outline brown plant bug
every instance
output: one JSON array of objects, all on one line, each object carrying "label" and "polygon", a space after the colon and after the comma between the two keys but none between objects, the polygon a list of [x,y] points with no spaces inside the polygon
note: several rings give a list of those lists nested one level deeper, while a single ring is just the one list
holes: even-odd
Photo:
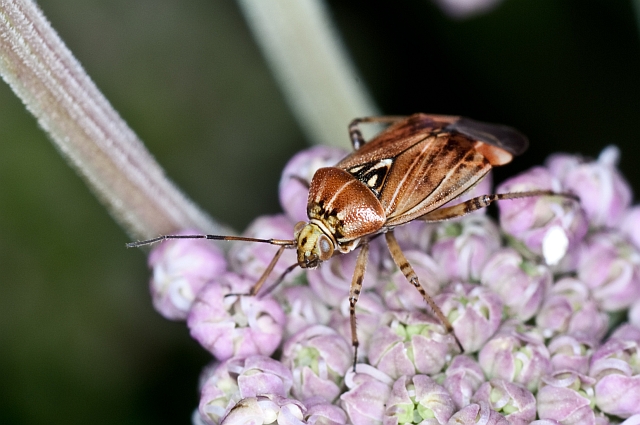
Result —
[{"label": "brown plant bug", "polygon": [[[573,195],[540,190],[526,192],[483,195],[452,206],[443,206],[471,189],[494,167],[507,164],[517,155],[522,154],[528,146],[528,139],[514,128],[500,125],[484,123],[456,116],[431,115],[419,113],[407,117],[391,116],[360,118],[353,120],[349,126],[349,133],[354,151],[333,167],[320,168],[313,177],[309,186],[307,213],[309,221],[297,223],[294,228],[294,240],[284,240],[212,235],[168,235],[144,241],[129,243],[126,247],[137,247],[168,239],[201,238],[217,240],[259,242],[280,246],[268,267],[247,295],[256,296],[285,249],[297,248],[297,262],[289,267],[270,289],[280,282],[286,273],[297,267],[314,269],[335,255],[348,253],[359,247],[359,252],[349,294],[352,341],[356,367],[358,343],[355,309],[361,291],[369,250],[369,241],[374,237],[384,234],[391,256],[408,281],[415,287],[445,327],[454,337],[460,350],[464,350],[454,333],[452,325],[421,285],[416,274],[404,255],[394,235],[394,227],[416,220],[435,222],[458,217],[488,206],[495,201],[545,195],[563,196],[576,199]],[[370,141],[365,142],[358,125],[362,123],[382,123],[391,125]]]}]

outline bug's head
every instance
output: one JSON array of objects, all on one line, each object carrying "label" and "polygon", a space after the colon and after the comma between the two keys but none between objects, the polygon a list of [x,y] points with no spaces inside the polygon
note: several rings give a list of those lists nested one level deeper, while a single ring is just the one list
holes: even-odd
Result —
[{"label": "bug's head", "polygon": [[334,243],[332,238],[315,223],[298,222],[294,228],[294,235],[297,245],[297,249],[298,265],[302,268],[316,269],[320,263],[331,258],[334,251]]}]

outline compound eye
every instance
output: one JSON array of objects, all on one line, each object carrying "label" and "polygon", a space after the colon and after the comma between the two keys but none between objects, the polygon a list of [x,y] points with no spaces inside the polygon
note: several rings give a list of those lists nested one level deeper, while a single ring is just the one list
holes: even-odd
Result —
[{"label": "compound eye", "polygon": [[326,261],[332,257],[334,249],[331,241],[328,236],[323,234],[319,236],[317,244],[319,251],[319,259],[322,261]]},{"label": "compound eye", "polygon": [[294,230],[294,236],[297,237],[297,236],[307,224],[307,223],[303,221],[299,221],[301,222],[296,223],[293,230]]}]

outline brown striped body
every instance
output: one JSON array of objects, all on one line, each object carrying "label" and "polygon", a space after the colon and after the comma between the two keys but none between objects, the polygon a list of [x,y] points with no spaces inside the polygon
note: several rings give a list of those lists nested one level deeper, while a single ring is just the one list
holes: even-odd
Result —
[{"label": "brown striped body", "polygon": [[527,146],[526,138],[509,127],[482,123],[458,117],[415,114],[395,123],[334,166],[319,169],[311,180],[307,210],[309,221],[306,227],[300,226],[296,232],[299,265],[315,268],[320,257],[326,257],[327,253],[313,252],[311,241],[318,238],[320,232],[327,236],[336,251],[346,253],[356,248],[364,238],[386,232],[397,226],[416,219],[429,220],[428,214],[461,195],[475,185],[495,166],[503,165],[511,161],[514,155],[521,153]]}]

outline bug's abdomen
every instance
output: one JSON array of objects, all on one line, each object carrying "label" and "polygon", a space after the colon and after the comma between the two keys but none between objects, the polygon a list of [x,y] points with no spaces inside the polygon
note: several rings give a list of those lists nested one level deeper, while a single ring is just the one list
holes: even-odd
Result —
[{"label": "bug's abdomen", "polygon": [[368,187],[346,171],[335,167],[328,167],[317,170],[311,182],[308,199],[307,212],[309,219],[321,221],[334,236],[339,245],[369,235],[377,233],[385,223],[386,217],[382,206],[374,194]]}]

